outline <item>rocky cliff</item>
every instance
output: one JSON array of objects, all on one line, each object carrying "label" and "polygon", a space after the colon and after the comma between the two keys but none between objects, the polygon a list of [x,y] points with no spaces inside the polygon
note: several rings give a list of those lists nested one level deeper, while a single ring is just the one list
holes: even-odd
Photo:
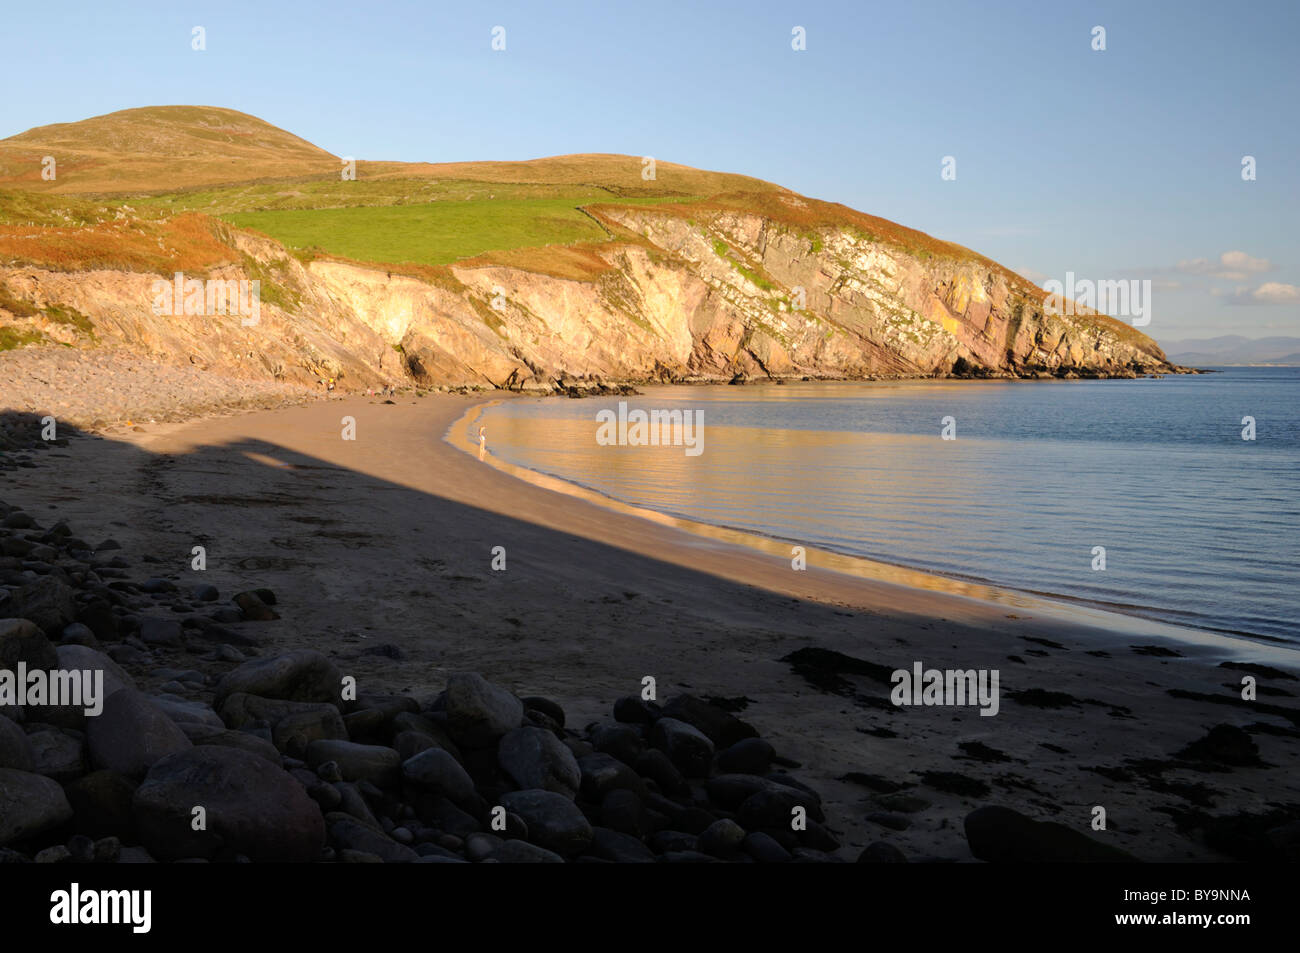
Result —
[{"label": "rocky cliff", "polygon": [[1176,370],[1153,341],[1123,323],[1101,315],[1057,316],[1045,312],[1043,292],[1013,273],[972,252],[867,216],[822,215],[829,207],[782,191],[755,203],[721,201],[681,205],[598,204],[585,210],[609,233],[609,241],[592,245],[529,249],[437,267],[389,267],[322,257],[300,260],[275,241],[203,217],[215,253],[185,277],[260,281],[260,318],[249,327],[232,315],[155,314],[155,282],[181,261],[88,270],[36,256],[0,267],[0,328],[10,342],[57,342],[75,346],[120,345],[154,358],[251,378],[303,382],[334,376],[345,389],[389,382],[423,386],[516,388],[545,391],[647,381],[720,381],[771,377],[856,378],[972,374],[982,376],[1120,376]]}]

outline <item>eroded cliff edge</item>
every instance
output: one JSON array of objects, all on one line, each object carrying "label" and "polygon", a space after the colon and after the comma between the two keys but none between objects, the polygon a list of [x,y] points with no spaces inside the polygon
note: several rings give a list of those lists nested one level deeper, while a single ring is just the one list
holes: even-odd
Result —
[{"label": "eroded cliff edge", "polygon": [[[271,239],[198,215],[187,227],[208,232],[162,263],[92,270],[72,269],[34,253],[27,264],[0,265],[0,322],[24,341],[122,347],[151,358],[248,378],[304,383],[331,376],[347,389],[388,382],[430,387],[512,388],[546,392],[652,381],[724,381],[760,378],[848,378],[938,376],[953,373],[1006,377],[1063,376],[1120,377],[1179,371],[1152,340],[1124,322],[1100,314],[1055,315],[1040,288],[974,252],[854,211],[782,192],[744,201],[717,200],[679,205],[601,204],[584,210],[609,233],[606,243],[517,250],[438,267],[373,265],[326,257],[299,257]],[[189,277],[261,281],[260,317],[252,327],[227,314],[155,314],[155,282],[175,267]]]}]

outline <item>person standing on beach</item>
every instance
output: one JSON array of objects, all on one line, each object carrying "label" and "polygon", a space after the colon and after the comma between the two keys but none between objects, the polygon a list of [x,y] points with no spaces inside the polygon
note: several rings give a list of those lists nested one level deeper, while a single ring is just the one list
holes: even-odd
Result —
[{"label": "person standing on beach", "polygon": [[485,426],[480,426],[478,433],[479,445],[479,459],[483,460],[486,452],[486,443]]}]

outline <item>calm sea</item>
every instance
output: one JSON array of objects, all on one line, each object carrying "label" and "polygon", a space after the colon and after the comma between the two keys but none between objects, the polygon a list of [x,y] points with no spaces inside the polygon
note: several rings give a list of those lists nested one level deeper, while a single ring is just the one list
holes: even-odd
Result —
[{"label": "calm sea", "polygon": [[[1086,602],[1182,625],[1300,643],[1300,368],[1225,368],[1213,374],[1130,381],[817,383],[651,388],[626,400],[630,408],[703,411],[703,453],[691,456],[681,447],[602,446],[596,441],[598,410],[616,409],[620,399],[515,399],[488,408],[477,422],[486,424],[490,451],[506,461],[572,482],[621,501],[695,520],[964,579]],[[941,439],[944,417],[953,417],[956,440]],[[1243,417],[1255,420],[1255,440],[1243,440]],[[1104,547],[1105,568],[1100,570],[1096,547]]]}]

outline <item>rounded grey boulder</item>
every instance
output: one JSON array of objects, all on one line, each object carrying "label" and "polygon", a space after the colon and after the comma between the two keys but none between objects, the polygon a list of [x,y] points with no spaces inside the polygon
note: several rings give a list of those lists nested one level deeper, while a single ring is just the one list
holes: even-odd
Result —
[{"label": "rounded grey boulder", "polygon": [[381,787],[389,787],[400,778],[401,756],[393,749],[382,746],[368,745],[336,739],[319,739],[310,742],[306,747],[305,760],[309,767],[314,770],[328,762],[336,762],[344,781],[369,781]]},{"label": "rounded grey boulder", "polygon": [[225,699],[234,693],[242,692],[265,698],[304,702],[340,702],[342,686],[342,675],[332,661],[318,651],[305,649],[294,651],[275,657],[250,661],[227,673],[217,685],[213,707],[220,709]]},{"label": "rounded grey boulder", "polygon": [[510,731],[501,740],[498,750],[498,762],[503,771],[512,778],[519,787],[526,789],[542,789],[562,794],[571,799],[577,795],[582,776],[579,765],[571,750],[558,739],[553,732],[537,727],[525,726]]},{"label": "rounded grey boulder", "polygon": [[34,766],[35,752],[25,732],[19,725],[7,718],[0,717],[0,768],[7,768],[30,773]]},{"label": "rounded grey boulder", "polygon": [[522,725],[524,711],[523,704],[515,695],[490,683],[477,673],[458,673],[449,677],[445,697],[445,708],[450,732],[458,743],[474,746],[486,746],[496,741],[508,732]]},{"label": "rounded grey boulder", "polygon": [[0,619],[0,669],[15,671],[19,661],[25,662],[28,669],[52,670],[58,667],[58,658],[54,647],[39,627],[33,622],[23,618]]},{"label": "rounded grey boulder", "polygon": [[563,795],[548,791],[535,789],[508,793],[501,798],[502,805],[510,812],[519,815],[527,826],[531,843],[564,856],[572,856],[583,852],[591,843],[593,835],[592,825],[574,802]]},{"label": "rounded grey boulder", "polygon": [[122,689],[109,696],[104,702],[101,714],[86,719],[86,738],[91,761],[95,768],[110,770],[136,777],[143,775],[159,760],[192,747],[190,740],[171,718],[136,690]]},{"label": "rounded grey boulder", "polygon": [[0,767],[0,848],[66,822],[72,815],[72,810],[61,786],[55,780],[33,773]]},{"label": "rounded grey boulder", "polygon": [[448,751],[435,747],[431,747],[417,754],[402,764],[402,774],[407,780],[420,787],[461,803],[471,800],[475,793],[474,782],[462,766]]},{"label": "rounded grey boulder", "polygon": [[707,777],[711,768],[714,752],[714,744],[702,731],[690,724],[670,717],[661,717],[651,728],[651,740],[666,753],[674,765],[687,777]]},{"label": "rounded grey boulder", "polygon": [[[292,776],[262,757],[228,746],[202,746],[165,758],[153,766],[133,798],[133,812],[142,843],[158,858],[212,857],[222,847],[264,862],[309,862],[317,859],[325,843],[325,821],[318,806]],[[194,808],[204,809],[206,830],[193,830]]]},{"label": "rounded grey boulder", "polygon": [[29,620],[45,633],[55,635],[76,619],[77,608],[74,589],[55,575],[44,575],[14,592],[12,598],[14,610],[18,616]]}]

